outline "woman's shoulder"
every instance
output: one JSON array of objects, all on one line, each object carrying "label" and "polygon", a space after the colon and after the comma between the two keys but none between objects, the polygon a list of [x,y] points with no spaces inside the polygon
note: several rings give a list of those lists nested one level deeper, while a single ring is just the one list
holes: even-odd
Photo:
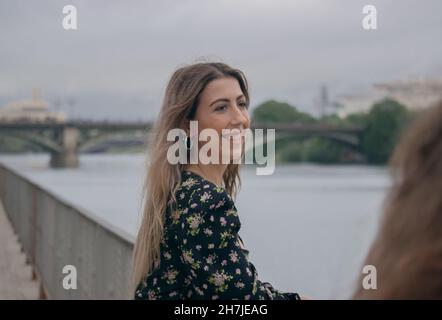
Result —
[{"label": "woman's shoulder", "polygon": [[176,190],[175,195],[178,207],[203,210],[206,209],[213,210],[227,205],[231,206],[233,205],[233,201],[226,189],[217,185],[197,174],[189,171],[182,171],[181,180]]},{"label": "woman's shoulder", "polygon": [[171,229],[181,225],[181,230],[187,230],[186,232],[192,235],[196,235],[203,224],[207,228],[207,232],[219,235],[221,232],[228,231],[232,233],[234,229],[237,232],[240,228],[240,223],[237,211],[233,201],[226,189],[215,184],[192,172],[184,171],[182,174],[182,179],[175,193],[176,200],[176,204],[170,215]]}]

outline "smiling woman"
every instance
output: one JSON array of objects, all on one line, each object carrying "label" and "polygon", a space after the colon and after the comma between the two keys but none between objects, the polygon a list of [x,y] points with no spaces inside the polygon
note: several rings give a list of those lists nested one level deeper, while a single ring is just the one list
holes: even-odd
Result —
[{"label": "smiling woman", "polygon": [[[222,63],[199,63],[178,69],[173,75],[167,87],[163,105],[154,129],[156,138],[151,147],[151,157],[145,181],[143,218],[134,248],[134,290],[136,299],[300,299],[297,293],[283,293],[273,288],[270,284],[259,280],[257,271],[248,258],[248,254],[239,235],[241,224],[234,200],[240,182],[239,167],[231,156],[231,163],[205,164],[198,162],[194,164],[183,163],[171,164],[167,159],[167,152],[173,142],[166,139],[169,131],[178,128],[186,132],[185,146],[190,150],[190,121],[198,121],[198,134],[205,129],[212,129],[223,139],[223,130],[228,129],[242,131],[250,127],[250,120],[248,111],[249,97],[247,81],[243,73]],[[201,148],[206,144],[198,139],[194,142]],[[220,157],[223,150],[219,149]]]}]

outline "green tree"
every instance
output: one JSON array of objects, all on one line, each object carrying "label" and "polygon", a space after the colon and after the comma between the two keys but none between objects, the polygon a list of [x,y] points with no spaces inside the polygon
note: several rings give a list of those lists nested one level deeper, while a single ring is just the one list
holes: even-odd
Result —
[{"label": "green tree", "polygon": [[321,117],[319,121],[322,123],[324,123],[330,125],[338,126],[347,124],[345,119],[340,118],[337,114],[328,114],[330,115],[325,115],[322,117]]},{"label": "green tree", "polygon": [[344,153],[346,149],[342,146],[335,142],[316,137],[314,138],[308,139],[304,145],[304,161],[327,164],[338,163],[342,161]]},{"label": "green tree", "polygon": [[277,140],[276,149],[276,161],[277,163],[282,162],[301,162],[303,161],[303,157],[304,151],[303,143],[304,142],[295,140],[296,141],[289,141],[289,143],[279,143]]},{"label": "green tree", "polygon": [[346,116],[345,121],[348,124],[355,125],[359,126],[364,127],[367,125],[368,115],[365,113],[353,113]]},{"label": "green tree", "polygon": [[368,162],[378,164],[386,163],[388,160],[395,146],[402,128],[407,124],[409,118],[406,107],[394,100],[387,98],[375,104],[371,109],[366,120],[366,129],[363,136],[362,143],[362,148]]},{"label": "green tree", "polygon": [[295,122],[302,123],[312,123],[316,121],[312,116],[306,113],[298,111],[296,108],[287,103],[275,101],[276,100],[269,100],[258,106],[253,110],[252,117],[253,122],[262,123],[291,123]]}]

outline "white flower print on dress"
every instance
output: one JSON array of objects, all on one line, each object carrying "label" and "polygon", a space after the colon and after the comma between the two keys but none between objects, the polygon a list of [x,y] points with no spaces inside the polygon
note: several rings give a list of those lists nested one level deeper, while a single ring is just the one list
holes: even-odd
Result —
[{"label": "white flower print on dress", "polygon": [[238,260],[238,254],[237,252],[232,250],[230,254],[229,253],[230,260],[234,263],[236,263]]},{"label": "white flower print on dress", "polygon": [[204,192],[202,196],[201,195],[200,200],[203,204],[204,203],[212,197],[208,192]]}]

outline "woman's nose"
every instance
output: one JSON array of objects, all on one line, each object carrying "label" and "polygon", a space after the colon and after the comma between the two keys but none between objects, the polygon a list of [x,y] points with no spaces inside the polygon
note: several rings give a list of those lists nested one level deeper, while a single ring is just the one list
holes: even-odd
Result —
[{"label": "woman's nose", "polygon": [[241,124],[244,126],[242,127],[246,127],[248,122],[248,114],[244,114],[244,113],[237,104],[233,109],[234,109],[232,117],[232,124],[236,125]]}]

